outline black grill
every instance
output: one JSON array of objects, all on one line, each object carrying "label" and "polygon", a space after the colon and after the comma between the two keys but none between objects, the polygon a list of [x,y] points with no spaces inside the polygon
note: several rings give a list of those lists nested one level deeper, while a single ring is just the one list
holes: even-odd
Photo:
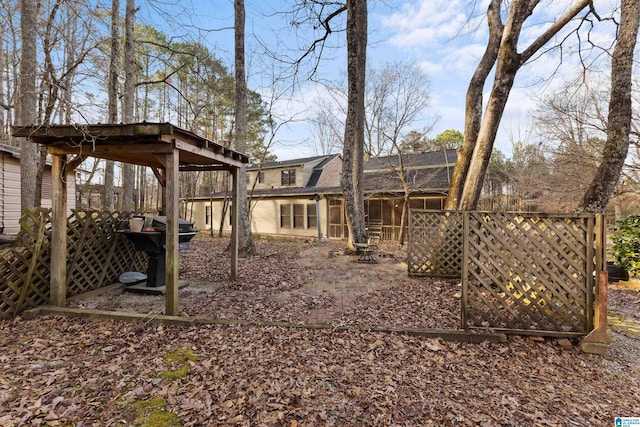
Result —
[{"label": "black grill", "polygon": [[[164,286],[166,277],[166,268],[165,264],[166,250],[166,227],[167,221],[166,216],[155,216],[151,217],[139,216],[135,217],[145,219],[145,226],[150,223],[154,231],[144,231],[138,232],[124,231],[124,235],[133,243],[136,250],[146,252],[149,258],[147,272],[147,286],[151,287]],[[178,250],[185,250],[189,248],[191,239],[197,234],[193,223],[181,218],[178,219],[179,231],[178,235],[179,245]]]}]

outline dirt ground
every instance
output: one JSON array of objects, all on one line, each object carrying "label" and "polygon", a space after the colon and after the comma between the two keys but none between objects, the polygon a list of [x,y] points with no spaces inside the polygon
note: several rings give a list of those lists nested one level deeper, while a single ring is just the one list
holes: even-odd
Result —
[{"label": "dirt ground", "polygon": [[[358,263],[358,255],[344,254],[344,243],[340,241],[325,241],[318,245],[300,240],[282,241],[257,241],[258,256],[240,260],[240,277],[237,283],[229,283],[229,259],[225,251],[227,240],[199,236],[192,241],[190,250],[180,252],[180,279],[190,284],[179,291],[179,306],[181,316],[204,316],[219,319],[278,321],[300,324],[317,324],[423,328],[459,328],[460,319],[459,283],[449,281],[407,277],[406,253],[393,244],[383,245],[376,257],[377,264]],[[74,307],[156,314],[164,313],[165,301],[163,296],[150,296],[123,292],[121,287],[116,286],[103,294],[80,296],[71,300],[69,306]]]},{"label": "dirt ground", "polygon": [[[367,331],[356,327],[345,330],[236,325],[161,326],[146,320],[126,323],[50,316],[27,320],[18,318],[0,323],[0,427],[38,426],[455,426],[613,426],[615,416],[640,417],[640,293],[633,282],[610,285],[609,335],[614,339],[604,356],[583,353],[575,341],[568,346],[555,339],[535,339],[513,336],[500,343],[465,344],[430,338]],[[180,277],[191,284],[180,291],[181,315],[343,326],[383,326],[457,328],[459,321],[458,283],[438,280],[407,278],[403,251],[396,247],[383,246],[378,264],[359,264],[356,257],[342,253],[342,242],[258,241],[258,256],[241,260],[240,281],[229,283],[229,263],[224,251],[226,241],[198,236],[189,250],[181,253]],[[101,295],[73,299],[68,305],[156,314],[164,312],[164,297],[124,293],[116,286]]]}]

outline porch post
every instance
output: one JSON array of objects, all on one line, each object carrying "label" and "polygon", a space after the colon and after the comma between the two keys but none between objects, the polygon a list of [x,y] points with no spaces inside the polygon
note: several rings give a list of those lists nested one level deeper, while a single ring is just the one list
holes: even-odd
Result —
[{"label": "porch post", "polygon": [[167,220],[166,239],[166,314],[175,316],[178,315],[178,226],[179,183],[178,182],[179,160],[179,153],[178,149],[174,148],[172,153],[167,154],[165,158],[166,200],[166,216]]},{"label": "porch post", "polygon": [[238,229],[239,225],[240,205],[239,196],[239,168],[234,166],[231,170],[232,178],[232,209],[231,213],[232,217],[231,226],[231,240],[230,244],[231,250],[231,280],[236,281],[238,277],[238,259],[239,237]]},{"label": "porch post", "polygon": [[322,226],[321,222],[320,201],[320,196],[319,194],[315,194],[314,199],[315,197],[316,205],[316,219],[317,223],[318,241],[319,243],[322,239]]},{"label": "porch post", "polygon": [[66,160],[66,155],[53,154],[52,159],[52,187],[53,191],[52,210],[51,261],[50,296],[50,304],[60,307],[64,307],[66,300],[66,286],[67,242],[67,185],[66,174],[64,164]]}]

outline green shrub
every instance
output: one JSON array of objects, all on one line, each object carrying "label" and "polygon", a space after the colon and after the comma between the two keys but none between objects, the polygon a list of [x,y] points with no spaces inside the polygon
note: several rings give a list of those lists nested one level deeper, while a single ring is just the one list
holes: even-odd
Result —
[{"label": "green shrub", "polygon": [[613,244],[613,257],[614,265],[625,269],[632,274],[640,272],[640,215],[630,215],[617,221],[618,232],[611,237]]}]

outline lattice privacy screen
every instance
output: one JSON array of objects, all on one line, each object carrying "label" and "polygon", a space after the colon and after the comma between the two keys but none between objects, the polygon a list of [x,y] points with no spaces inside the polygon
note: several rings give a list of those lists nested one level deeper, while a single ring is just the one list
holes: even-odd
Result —
[{"label": "lattice privacy screen", "polygon": [[564,333],[587,333],[593,328],[595,277],[602,266],[604,233],[602,216],[593,215],[557,215],[517,213],[456,212],[411,210],[410,228],[409,274],[415,276],[462,277],[462,312],[461,327],[466,328],[487,328],[526,331],[542,331]]},{"label": "lattice privacy screen", "polygon": [[[135,251],[131,243],[115,231],[118,224],[125,216],[118,213],[109,213],[93,211],[73,211],[67,222],[67,297],[114,283],[121,272],[135,270],[142,271],[146,261],[144,253]],[[6,249],[0,252],[0,296],[0,317],[6,318],[14,316],[25,309],[49,303],[50,265],[50,243],[51,213],[50,209],[37,209],[25,212],[21,218],[21,232],[18,240],[20,247]]]},{"label": "lattice privacy screen", "polygon": [[463,216],[461,212],[445,211],[410,210],[410,221],[408,267],[410,276],[427,276],[451,278],[460,278],[462,270],[462,250],[463,246],[462,225]]}]

